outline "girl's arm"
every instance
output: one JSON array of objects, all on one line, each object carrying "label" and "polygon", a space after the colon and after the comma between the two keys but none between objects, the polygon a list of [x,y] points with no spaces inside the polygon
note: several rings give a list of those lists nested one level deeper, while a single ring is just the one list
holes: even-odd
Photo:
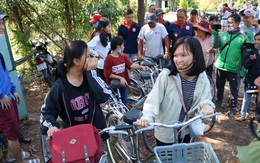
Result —
[{"label": "girl's arm", "polygon": [[135,63],[134,63],[129,67],[132,69],[139,69],[146,70],[147,67],[145,66],[139,65]]},{"label": "girl's arm", "polygon": [[99,103],[103,103],[108,100],[109,96],[110,98],[111,91],[108,87],[106,83],[98,76],[96,70],[89,70],[91,71],[87,71],[86,73],[89,85],[91,88],[94,94],[95,100]]}]

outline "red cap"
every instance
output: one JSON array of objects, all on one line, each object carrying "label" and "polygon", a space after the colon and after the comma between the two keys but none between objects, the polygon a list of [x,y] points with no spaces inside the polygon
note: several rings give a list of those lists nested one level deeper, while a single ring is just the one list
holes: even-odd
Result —
[{"label": "red cap", "polygon": [[92,18],[89,22],[93,24],[100,20],[102,17],[102,15],[98,14],[94,14]]}]

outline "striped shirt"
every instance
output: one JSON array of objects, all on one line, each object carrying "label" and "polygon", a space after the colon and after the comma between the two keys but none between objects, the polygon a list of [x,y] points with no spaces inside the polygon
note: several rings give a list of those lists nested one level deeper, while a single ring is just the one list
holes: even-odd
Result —
[{"label": "striped shirt", "polygon": [[[195,77],[193,80],[189,81],[181,77],[182,89],[183,95],[183,99],[185,106],[187,110],[187,113],[190,109],[190,106],[193,100],[193,97],[196,84],[198,77]],[[183,107],[182,108],[179,120],[181,122],[183,121],[186,115],[186,114]]]}]

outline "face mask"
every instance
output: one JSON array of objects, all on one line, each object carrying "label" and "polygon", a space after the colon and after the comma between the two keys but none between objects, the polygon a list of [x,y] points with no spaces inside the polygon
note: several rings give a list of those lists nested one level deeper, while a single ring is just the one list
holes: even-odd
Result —
[{"label": "face mask", "polygon": [[234,31],[234,27],[229,27],[228,26],[227,31],[231,32]]},{"label": "face mask", "polygon": [[96,28],[98,27],[98,22],[97,22],[93,24],[93,27]]},{"label": "face mask", "polygon": [[120,49],[118,50],[117,51],[119,55],[122,53],[122,50]]},{"label": "face mask", "polygon": [[258,50],[260,50],[260,47],[256,47],[254,44],[254,48]]}]

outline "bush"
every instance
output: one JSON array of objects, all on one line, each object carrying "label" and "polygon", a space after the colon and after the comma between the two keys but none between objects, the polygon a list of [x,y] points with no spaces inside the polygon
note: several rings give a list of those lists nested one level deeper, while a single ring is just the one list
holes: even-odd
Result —
[{"label": "bush", "polygon": [[164,10],[165,13],[168,13],[169,11],[169,7],[166,7]]}]

